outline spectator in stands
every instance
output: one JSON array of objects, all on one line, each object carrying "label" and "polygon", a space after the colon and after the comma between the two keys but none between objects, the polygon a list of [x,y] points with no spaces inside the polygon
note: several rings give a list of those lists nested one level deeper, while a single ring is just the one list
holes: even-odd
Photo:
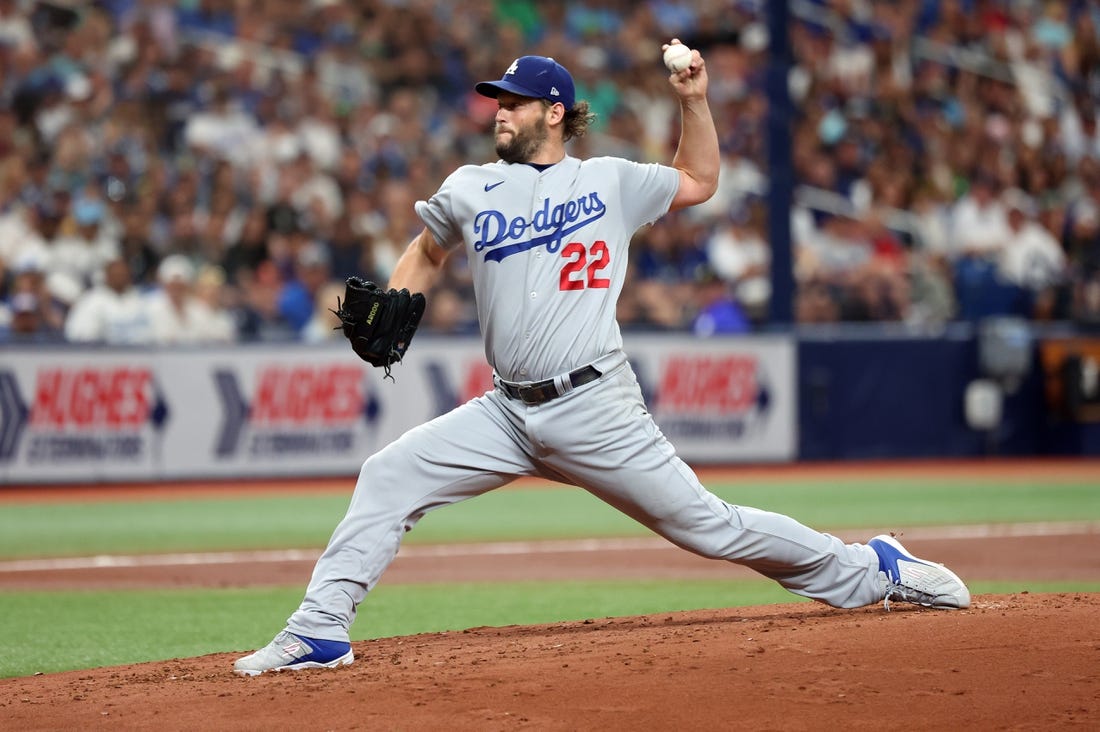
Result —
[{"label": "spectator in stands", "polygon": [[239,281],[240,299],[235,311],[237,330],[240,340],[269,342],[290,341],[297,338],[298,331],[286,318],[279,309],[279,298],[283,285],[283,280],[275,264],[270,260],[264,260],[253,272],[243,273]]},{"label": "spectator in stands", "polygon": [[157,270],[158,288],[147,296],[148,314],[153,342],[157,344],[195,344],[229,342],[232,334],[206,302],[194,293],[196,274],[193,264],[183,255],[175,254],[167,257],[161,262]]},{"label": "spectator in stands", "polygon": [[729,224],[717,229],[707,242],[706,253],[709,265],[720,278],[731,285],[735,300],[752,322],[759,323],[766,319],[770,297],[770,249],[764,237],[764,209],[758,203],[750,208],[736,211],[731,215]]},{"label": "spectator in stands", "polygon": [[5,159],[0,177],[0,259],[10,267],[25,258],[45,262],[49,255],[49,244],[56,232],[61,216],[60,202],[53,199],[36,201],[20,201],[31,181],[21,158],[14,156]]},{"label": "spectator in stands", "polygon": [[957,313],[957,304],[952,274],[950,267],[946,260],[922,251],[910,251],[908,259],[908,268],[910,303],[906,320],[910,324],[920,326],[936,326],[954,319]]},{"label": "spectator in stands", "polygon": [[1095,324],[1100,322],[1100,208],[1090,200],[1084,200],[1075,207],[1067,225],[1067,229],[1064,239],[1064,248],[1068,257],[1071,282],[1071,316],[1078,321]]},{"label": "spectator in stands", "polygon": [[325,285],[332,281],[331,275],[330,256],[324,243],[310,240],[294,256],[291,276],[285,282],[279,295],[278,306],[282,317],[297,331],[302,331],[314,315],[318,298]]},{"label": "spectator in stands", "polygon": [[38,298],[33,293],[23,292],[12,297],[8,306],[0,306],[0,342],[7,342],[15,344],[24,344],[54,342],[61,340],[60,332],[48,326],[44,319]]},{"label": "spectator in stands", "polygon": [[697,269],[707,264],[705,252],[692,241],[682,235],[675,223],[676,217],[667,217],[636,235],[631,247],[631,258],[634,268],[635,280],[629,287],[633,290],[637,303],[641,309],[643,319],[655,327],[666,329],[677,329],[690,320],[694,305],[692,283]]},{"label": "spectator in stands", "polygon": [[253,207],[245,215],[240,232],[235,241],[229,244],[222,259],[221,263],[225,271],[228,282],[235,286],[239,280],[239,274],[242,270],[251,274],[263,262],[271,258],[268,241],[270,232],[266,213],[259,207]]},{"label": "spectator in stands", "polygon": [[66,339],[73,342],[92,342],[116,345],[149,344],[153,341],[146,301],[133,283],[128,263],[124,259],[116,258],[104,265],[103,282],[82,293],[73,304],[66,320],[64,334]]},{"label": "spectator in stands", "polygon": [[194,297],[206,306],[211,316],[207,331],[210,342],[226,343],[237,341],[236,323],[232,310],[236,293],[226,288],[227,281],[224,270],[218,265],[205,264],[199,268],[194,285]]},{"label": "spectator in stands", "polygon": [[795,305],[795,318],[798,323],[807,324],[837,323],[840,318],[840,308],[838,302],[825,283],[814,278],[799,282]]},{"label": "spectator in stands", "polygon": [[52,271],[65,271],[86,287],[98,282],[106,263],[120,256],[120,244],[117,236],[107,219],[107,210],[103,200],[92,194],[83,194],[75,198],[71,207],[70,231],[55,238],[50,247],[52,261],[50,266]]},{"label": "spectator in stands", "polygon": [[6,262],[0,257],[0,341],[38,342],[60,339],[61,328],[64,322],[66,308],[52,297],[47,286],[47,272],[44,266],[46,259],[45,254],[31,250],[23,253],[9,270],[5,270]]},{"label": "spectator in stands", "polygon": [[243,111],[231,96],[223,81],[213,91],[208,108],[189,117],[183,132],[183,139],[187,146],[200,156],[229,161],[240,165],[247,164],[251,144],[258,132],[254,121],[250,115]]},{"label": "spectator in stands", "polygon": [[415,235],[412,231],[420,221],[413,215],[415,198],[410,186],[404,182],[392,182],[382,192],[378,212],[382,218],[371,232],[372,236],[371,252],[372,256],[372,269],[377,277],[382,280],[388,280],[396,263],[408,241]]},{"label": "spectator in stands", "polygon": [[708,337],[716,335],[743,334],[751,331],[751,324],[739,303],[732,294],[730,285],[708,266],[702,266],[695,279],[696,310],[692,322],[692,332],[699,337]]},{"label": "spectator in stands", "polygon": [[[15,311],[14,299],[22,295],[31,295],[37,311],[36,322],[41,326],[37,329],[49,334],[61,334],[68,308],[66,304],[58,300],[50,291],[46,256],[35,251],[25,253],[15,262],[10,274],[11,278],[9,289],[12,313]],[[30,298],[24,298],[23,303],[33,302]]]},{"label": "spectator in stands", "polygon": [[149,287],[155,285],[157,268],[160,258],[152,243],[149,235],[151,230],[150,213],[138,205],[127,205],[122,210],[122,232],[119,242],[120,256],[126,259],[130,267],[134,281],[140,287]]},{"label": "spectator in stands", "polygon": [[340,340],[343,336],[340,319],[336,317],[335,312],[338,298],[343,299],[346,286],[342,282],[328,281],[317,291],[313,312],[301,331],[301,336],[304,341],[314,343]]},{"label": "spectator in stands", "polygon": [[935,184],[927,183],[913,192],[911,203],[911,212],[913,216],[913,226],[911,233],[914,248],[928,256],[948,261],[950,254],[951,237],[950,230],[950,204],[947,196],[936,188]]},{"label": "spectator in stands", "polygon": [[1095,159],[1100,156],[1100,127],[1097,123],[1096,99],[1081,91],[1072,102],[1064,105],[1060,122],[1059,141],[1070,162],[1079,164],[1084,159]]},{"label": "spectator in stands", "polygon": [[823,219],[821,226],[811,231],[811,235],[798,243],[798,270],[828,284],[830,288],[840,292],[852,285],[862,270],[870,265],[874,253],[869,240],[864,236],[858,221],[850,216],[830,215]]},{"label": "spectator in stands", "polygon": [[369,275],[367,279],[375,279],[371,274],[371,239],[367,236],[356,236],[350,218],[346,212],[335,221],[327,243],[331,258],[331,277],[343,283],[349,276],[356,275],[362,276]]},{"label": "spectator in stands", "polygon": [[979,258],[992,261],[999,258],[1009,234],[1006,212],[998,197],[997,182],[990,174],[979,174],[972,182],[971,189],[954,206],[951,217],[950,232],[951,241],[950,258],[956,260],[963,258]]},{"label": "spectator in stands", "polygon": [[1005,243],[998,266],[998,272],[1002,280],[1025,291],[1030,297],[1031,304],[1030,315],[1036,319],[1049,320],[1054,318],[1056,305],[1056,295],[1059,287],[1065,281],[1067,259],[1059,241],[1036,220],[1037,214],[1035,202],[1018,189],[1010,189],[1002,195],[1010,234]]},{"label": "spectator in stands", "polygon": [[989,173],[981,172],[971,182],[971,188],[955,205],[951,217],[950,234],[951,240],[948,256],[952,266],[954,287],[959,301],[958,318],[975,320],[994,315],[1023,314],[1022,293],[1017,289],[1006,285],[998,275],[997,267],[1011,234],[1005,209],[999,197],[998,183]]}]

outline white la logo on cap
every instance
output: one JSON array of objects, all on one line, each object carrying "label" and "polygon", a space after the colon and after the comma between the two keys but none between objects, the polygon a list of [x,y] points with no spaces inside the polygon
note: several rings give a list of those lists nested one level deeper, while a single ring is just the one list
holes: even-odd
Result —
[{"label": "white la logo on cap", "polygon": [[518,63],[519,59],[515,59],[512,63],[508,68],[504,75],[515,74],[518,69]]}]

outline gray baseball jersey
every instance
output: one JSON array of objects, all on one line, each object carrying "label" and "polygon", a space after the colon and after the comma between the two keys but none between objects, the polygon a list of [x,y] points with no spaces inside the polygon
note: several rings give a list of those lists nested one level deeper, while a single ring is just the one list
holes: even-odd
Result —
[{"label": "gray baseball jersey", "polygon": [[[647,410],[638,382],[624,354],[614,308],[626,275],[628,242],[635,229],[667,212],[677,190],[679,174],[675,169],[608,158],[583,161],[569,157],[541,171],[527,164],[499,163],[464,167],[452,174],[429,201],[417,203],[416,210],[440,246],[466,246],[488,358],[497,373],[497,388],[403,435],[364,462],[349,509],[317,564],[302,604],[287,622],[290,632],[318,639],[346,640],[356,609],[396,555],[402,537],[427,512],[504,485],[519,476],[540,476],[581,487],[688,551],[749,566],[796,593],[840,607],[859,607],[882,599],[885,589],[874,550],[862,544],[846,544],[779,514],[728,504],[707,491],[660,431]],[[516,387],[545,380],[531,400]],[[587,377],[581,384],[572,376],[580,371]]]},{"label": "gray baseball jersey", "polygon": [[481,166],[465,165],[450,175],[430,201],[417,203],[416,211],[440,245],[449,248],[466,243],[487,358],[501,378],[515,382],[548,379],[623,347],[614,309],[626,275],[628,242],[636,229],[666,213],[678,187],[679,173],[673,168],[606,157],[582,161],[569,156],[542,172],[529,165],[498,162]]}]

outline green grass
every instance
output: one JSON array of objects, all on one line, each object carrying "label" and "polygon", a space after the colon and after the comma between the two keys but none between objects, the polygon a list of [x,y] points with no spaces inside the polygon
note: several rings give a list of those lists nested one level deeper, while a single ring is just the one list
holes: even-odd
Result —
[{"label": "green grass", "polygon": [[[8,504],[0,508],[0,559],[91,554],[221,550],[323,546],[347,507],[350,495],[274,495],[259,497],[191,500],[175,498],[157,501]],[[878,528],[969,523],[1100,519],[1100,482],[984,484],[958,482],[876,481],[777,484],[715,484],[711,490],[729,502],[784,513],[821,529],[874,527]],[[409,543],[626,536],[646,535],[647,530],[577,488],[551,487],[543,489],[505,489],[429,514],[408,537]]]},{"label": "green grass", "polygon": [[[0,593],[0,616],[4,617],[10,652],[0,655],[0,678],[189,657],[228,651],[249,651],[266,643],[301,599],[301,588],[250,589]],[[546,623],[700,609],[803,601],[766,580],[705,581],[587,582],[380,586],[363,606],[351,636],[355,640],[487,626]],[[1059,592],[1100,592],[1100,582],[1012,582],[973,582],[974,593]]]},{"label": "green grass", "polygon": [[[82,592],[0,592],[0,617],[4,618],[10,648],[0,658],[0,677],[248,650],[266,643],[300,601],[303,587],[283,588]],[[0,504],[0,559],[99,554],[323,546],[350,499],[350,493],[285,494],[194,500],[177,497],[147,501]],[[707,608],[797,601],[796,597],[765,580],[673,582],[603,582],[382,586],[372,593],[351,633],[355,640],[471,627],[536,623]],[[834,529],[1027,521],[1100,520],[1100,481],[1061,482],[1050,485],[1020,479],[999,486],[994,481],[852,481],[838,482],[711,484],[711,489],[729,502],[785,513],[817,528]],[[549,487],[498,491],[429,515],[407,539],[412,543],[645,535],[646,530],[577,488]],[[976,593],[1100,591],[1100,583],[981,582],[977,577],[970,587]]]},{"label": "green grass", "polygon": [[[15,651],[0,655],[0,677],[194,656],[223,651],[248,650],[266,644],[301,600],[302,587],[253,589],[32,592],[0,595],[0,614],[5,620],[7,638],[15,640]],[[511,583],[384,586],[373,592],[352,629],[354,640],[476,627],[555,622],[700,608],[798,601],[772,582],[755,580],[732,581]]]}]

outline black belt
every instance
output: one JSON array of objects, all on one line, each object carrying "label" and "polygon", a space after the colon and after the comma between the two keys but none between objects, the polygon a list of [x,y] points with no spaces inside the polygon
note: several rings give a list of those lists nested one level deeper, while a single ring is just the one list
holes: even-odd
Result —
[{"label": "black belt", "polygon": [[[501,389],[510,397],[521,401],[528,405],[539,405],[550,401],[560,396],[554,378],[521,386],[513,385],[498,379]],[[590,365],[575,370],[569,373],[569,379],[575,389],[596,380],[601,376],[601,372]]]}]

